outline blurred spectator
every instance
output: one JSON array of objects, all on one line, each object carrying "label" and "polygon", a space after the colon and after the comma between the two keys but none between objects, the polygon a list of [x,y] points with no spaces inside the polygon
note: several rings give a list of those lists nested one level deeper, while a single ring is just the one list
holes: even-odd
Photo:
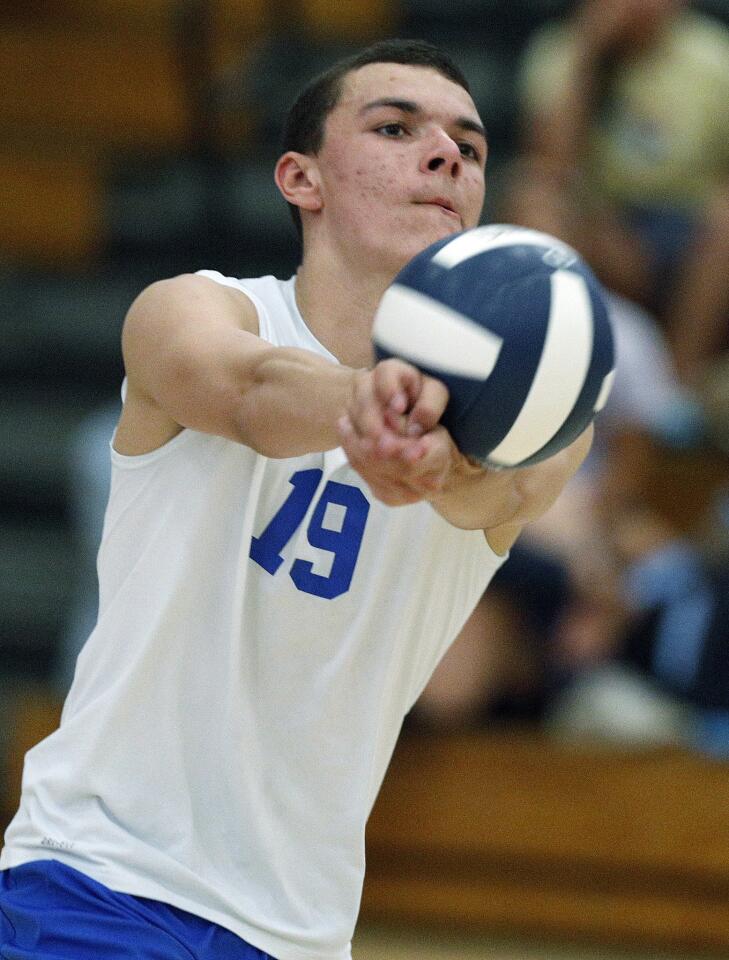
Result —
[{"label": "blurred spectator", "polygon": [[671,330],[681,374],[691,379],[706,356],[718,353],[727,340],[726,313],[729,299],[729,35],[723,24],[686,7],[682,0],[583,0],[569,20],[540,29],[526,48],[520,71],[524,157],[517,163],[502,218],[545,230],[569,241],[589,260],[607,286],[654,311]]},{"label": "blurred spectator", "polygon": [[[729,757],[729,525],[725,514],[729,484],[729,446],[723,448],[721,436],[710,427],[703,439],[689,447],[677,448],[669,438],[633,429],[618,436],[611,452],[613,467],[604,473],[601,488],[601,524],[605,548],[613,553],[619,566],[621,594],[626,614],[609,667],[604,659],[589,665],[551,714],[552,725],[560,729],[596,733],[623,739],[677,739],[718,755]],[[729,404],[724,408],[725,426],[729,421]]]}]

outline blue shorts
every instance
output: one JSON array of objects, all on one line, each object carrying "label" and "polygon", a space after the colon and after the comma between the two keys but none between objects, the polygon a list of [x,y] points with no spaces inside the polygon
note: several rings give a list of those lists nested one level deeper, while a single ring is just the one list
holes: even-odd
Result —
[{"label": "blue shorts", "polygon": [[250,945],[223,927],[161,902],[115,892],[54,859],[29,863],[0,872],[0,959],[5,960],[168,960],[273,960],[270,956]]}]

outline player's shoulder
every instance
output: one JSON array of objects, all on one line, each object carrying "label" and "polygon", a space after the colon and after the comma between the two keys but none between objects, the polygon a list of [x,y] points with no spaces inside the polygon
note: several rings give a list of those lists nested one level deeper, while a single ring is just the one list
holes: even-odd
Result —
[{"label": "player's shoulder", "polygon": [[145,287],[136,298],[129,309],[126,320],[126,327],[151,324],[182,322],[190,317],[199,323],[209,317],[211,322],[220,322],[236,326],[254,333],[258,333],[258,317],[256,307],[244,289],[211,270],[199,273],[185,273],[157,280]]}]

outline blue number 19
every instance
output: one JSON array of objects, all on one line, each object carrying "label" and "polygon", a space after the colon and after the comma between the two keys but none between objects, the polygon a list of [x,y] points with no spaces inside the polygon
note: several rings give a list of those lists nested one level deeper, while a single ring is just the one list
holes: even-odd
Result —
[{"label": "blue number 19", "polygon": [[[312,546],[333,554],[331,570],[327,577],[314,573],[312,562],[296,559],[292,564],[290,576],[298,590],[327,599],[333,599],[349,590],[361,545],[369,509],[369,503],[359,488],[328,480],[315,507],[307,529],[307,539]],[[302,522],[316,491],[322,475],[320,468],[295,472],[289,481],[294,488],[262,533],[251,541],[250,557],[271,575],[275,574],[284,559],[281,552]],[[328,505],[337,505],[344,510],[338,530],[325,525]]]},{"label": "blue number 19", "polygon": [[251,542],[250,557],[270,574],[275,574],[284,558],[279,554],[301,523],[310,504],[322,475],[320,468],[295,472],[289,481],[294,488],[259,538],[253,537]]}]

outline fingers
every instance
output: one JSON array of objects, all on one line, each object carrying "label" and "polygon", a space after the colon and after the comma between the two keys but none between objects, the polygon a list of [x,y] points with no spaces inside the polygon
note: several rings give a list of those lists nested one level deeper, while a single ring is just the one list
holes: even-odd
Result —
[{"label": "fingers", "polygon": [[448,391],[443,383],[425,375],[415,367],[400,360],[392,359],[380,362],[372,371],[367,371],[358,379],[348,411],[357,432],[376,439],[383,427],[402,435],[413,437],[421,436],[436,426],[444,412],[448,399]]},{"label": "fingers", "polygon": [[381,433],[374,437],[357,428],[349,415],[344,415],[338,422],[337,427],[340,440],[352,463],[371,459],[375,461],[390,461],[394,464],[412,465],[420,461],[428,450],[427,445],[422,438],[413,438],[385,428]]},{"label": "fingers", "polygon": [[358,435],[349,417],[345,415],[339,420],[338,427],[340,441],[351,465],[367,483],[376,497],[391,506],[410,504],[434,496],[442,489],[448,477],[451,464],[452,441],[446,431],[441,427],[420,438],[411,438],[392,435],[386,443],[374,444],[370,438]]},{"label": "fingers", "polygon": [[449,396],[446,386],[439,380],[428,377],[423,377],[420,391],[411,408],[408,419],[408,432],[413,434],[413,428],[417,432],[427,433],[437,425],[446,407]]},{"label": "fingers", "polygon": [[377,364],[372,373],[374,387],[378,400],[396,414],[404,414],[413,404],[420,392],[423,379],[423,375],[416,367],[395,359],[389,359]]},{"label": "fingers", "polygon": [[448,391],[444,384],[425,375],[415,367],[400,360],[390,359],[377,364],[374,369],[360,372],[355,379],[353,391],[345,413],[337,424],[340,442],[352,466],[364,479],[377,497],[387,504],[396,505],[416,502],[438,493],[445,482],[452,459],[453,442],[446,431],[437,425],[448,401]]}]

